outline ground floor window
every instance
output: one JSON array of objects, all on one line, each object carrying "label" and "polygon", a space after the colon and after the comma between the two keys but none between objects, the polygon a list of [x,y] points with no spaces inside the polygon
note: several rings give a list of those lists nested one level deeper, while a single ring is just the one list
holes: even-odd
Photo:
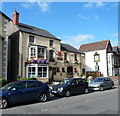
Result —
[{"label": "ground floor window", "polygon": [[35,77],[36,71],[36,67],[28,67],[28,77],[32,77],[30,78]]},{"label": "ground floor window", "polygon": [[35,64],[33,65],[28,65],[27,68],[27,77],[31,77],[30,78],[34,77],[47,78],[48,78],[48,65],[41,65]]}]

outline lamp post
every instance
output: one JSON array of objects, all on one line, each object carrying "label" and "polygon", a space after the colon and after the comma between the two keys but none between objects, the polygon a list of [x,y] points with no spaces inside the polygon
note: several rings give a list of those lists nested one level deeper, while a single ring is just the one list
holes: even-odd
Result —
[{"label": "lamp post", "polygon": [[94,55],[94,62],[96,62],[95,70],[98,71],[99,71],[99,67],[98,63],[100,60],[100,55],[96,52]]}]

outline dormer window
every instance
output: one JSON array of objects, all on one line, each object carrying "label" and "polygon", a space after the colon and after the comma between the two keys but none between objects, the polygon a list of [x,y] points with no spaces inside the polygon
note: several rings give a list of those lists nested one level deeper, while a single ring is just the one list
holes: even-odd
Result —
[{"label": "dormer window", "polygon": [[55,41],[51,40],[50,41],[50,47],[53,47],[53,42]]},{"label": "dormer window", "polygon": [[29,43],[34,43],[34,36],[30,35],[29,36]]}]

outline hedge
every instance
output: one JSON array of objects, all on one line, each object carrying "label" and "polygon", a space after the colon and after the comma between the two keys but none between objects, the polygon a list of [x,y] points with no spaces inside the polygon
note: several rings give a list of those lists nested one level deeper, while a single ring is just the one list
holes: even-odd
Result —
[{"label": "hedge", "polygon": [[6,79],[2,78],[0,78],[0,87],[1,87],[7,84],[8,83]]},{"label": "hedge", "polygon": [[20,78],[17,80],[38,80],[35,78]]}]

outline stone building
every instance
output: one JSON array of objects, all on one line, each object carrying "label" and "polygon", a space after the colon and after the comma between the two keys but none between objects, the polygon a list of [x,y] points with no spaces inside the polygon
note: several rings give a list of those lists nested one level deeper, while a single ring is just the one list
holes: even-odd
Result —
[{"label": "stone building", "polygon": [[[82,65],[81,60],[82,58],[84,62],[84,54],[71,46],[71,48],[75,50],[74,52],[72,51],[67,50],[63,49],[64,45],[60,43],[61,40],[57,38],[53,35],[47,31],[42,29],[37,28],[32,26],[20,23],[19,22],[19,12],[18,14],[15,10],[14,12],[13,19],[8,25],[7,30],[7,36],[9,43],[8,50],[9,48],[8,57],[8,79],[9,81],[13,81],[17,79],[17,78],[28,77],[26,78],[34,77],[42,81],[49,81],[60,80],[66,77],[68,73],[68,72],[72,71],[72,73],[75,71],[78,75],[76,76],[79,76],[82,71],[82,66],[84,69],[84,63]],[[64,62],[65,52],[66,52],[71,55],[68,55],[70,58],[72,53],[76,58],[78,58],[76,64],[74,61],[70,62],[75,64],[74,68],[66,68],[68,64],[68,62]],[[79,54],[78,56],[76,55]],[[70,64],[69,67],[71,66]],[[76,65],[76,69],[75,68]],[[78,74],[77,72],[78,70]]]},{"label": "stone building", "polygon": [[6,34],[6,30],[7,24],[11,19],[3,13],[0,11],[0,78],[7,78],[7,47]]}]

